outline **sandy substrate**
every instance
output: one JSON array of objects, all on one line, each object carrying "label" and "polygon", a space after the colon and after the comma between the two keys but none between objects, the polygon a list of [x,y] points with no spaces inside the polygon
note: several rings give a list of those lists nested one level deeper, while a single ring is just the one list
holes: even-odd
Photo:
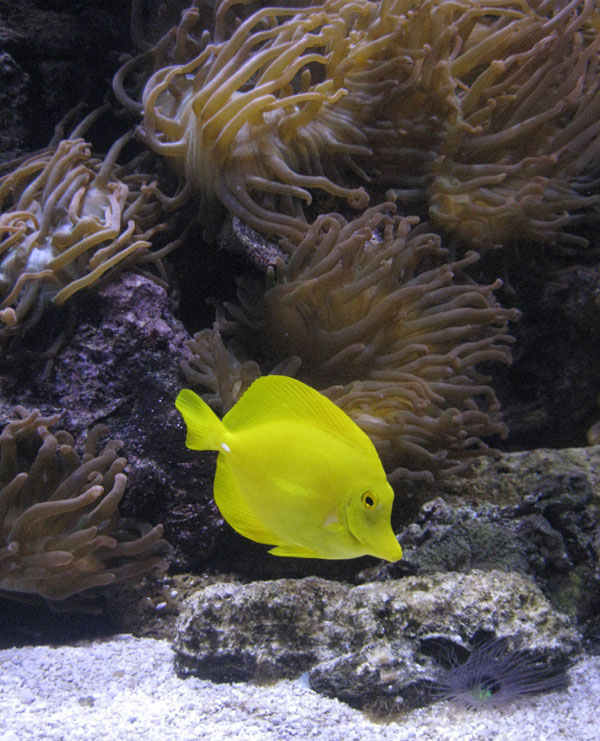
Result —
[{"label": "sandy substrate", "polygon": [[333,741],[433,739],[441,741],[446,739],[514,741],[575,739],[582,741],[599,739],[600,657],[584,660],[570,670],[571,686],[564,692],[541,696],[500,710],[466,711],[446,703],[411,712],[397,722],[376,725],[343,703],[321,697],[300,681],[287,681],[268,687],[239,684],[220,685],[199,679],[178,680],[172,668],[172,652],[167,642],[121,636],[109,640],[54,648],[42,646],[0,650],[0,741],[22,741],[26,739],[61,739],[65,741],[113,739],[221,739],[250,740],[325,739]]}]

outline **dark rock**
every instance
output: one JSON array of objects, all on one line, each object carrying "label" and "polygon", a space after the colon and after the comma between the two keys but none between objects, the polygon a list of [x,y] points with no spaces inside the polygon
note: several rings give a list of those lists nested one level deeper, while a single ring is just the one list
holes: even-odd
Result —
[{"label": "dark rock", "polygon": [[[118,67],[120,52],[130,47],[129,20],[129,4],[81,0],[69,3],[28,0],[0,0],[0,42],[4,51],[0,60],[0,147],[0,160],[10,159],[21,153],[38,149],[47,145],[55,127],[72,108],[84,101],[92,108],[101,104],[110,86],[112,76]],[[110,144],[110,138],[102,144]]]},{"label": "dark rock", "polygon": [[3,592],[0,596],[0,649],[18,646],[45,644],[61,644],[95,638],[114,634],[114,630],[110,617],[101,608],[101,603],[97,600],[88,602],[69,600],[67,607],[57,603],[49,604],[36,595],[27,595]]},{"label": "dark rock", "polygon": [[23,68],[6,52],[0,52],[0,157],[7,160],[17,155],[24,143],[24,129],[21,124],[27,116],[28,88],[31,79]]},{"label": "dark rock", "polygon": [[467,640],[481,630],[512,638],[516,644],[527,644],[528,648],[553,648],[566,654],[576,649],[579,643],[567,617],[556,611],[531,581],[515,573],[474,571],[469,574],[451,573],[414,577],[353,587],[316,578],[244,584],[220,583],[198,590],[183,603],[174,645],[178,672],[184,676],[191,674],[216,681],[263,681],[309,673],[309,681],[313,689],[361,708],[382,704],[417,706],[426,703],[437,672],[435,662],[420,652],[420,640],[431,635],[442,635]]},{"label": "dark rock", "polygon": [[0,409],[0,424],[4,424],[12,407],[19,404],[48,413],[60,412],[62,426],[76,436],[83,436],[90,427],[100,422],[107,424],[112,438],[125,441],[121,452],[128,460],[128,490],[121,509],[122,514],[165,526],[165,537],[175,546],[174,559],[181,567],[194,568],[212,549],[223,522],[211,498],[214,455],[193,453],[185,447],[185,431],[174,406],[175,397],[184,384],[177,360],[187,353],[184,343],[188,336],[183,327],[175,318],[166,290],[148,277],[126,272],[95,294],[86,294],[77,305],[79,314],[74,331],[51,361],[23,356],[16,358],[3,379]]},{"label": "dark rock", "polygon": [[112,633],[125,633],[143,637],[172,640],[176,633],[175,627],[184,606],[189,598],[198,590],[217,582],[222,582],[228,577],[221,575],[216,575],[166,574],[156,578],[146,577],[109,586],[102,592],[104,612],[109,616]]},{"label": "dark rock", "polygon": [[555,606],[583,621],[593,617],[600,607],[600,490],[597,472],[600,464],[600,447],[582,449],[538,450],[525,453],[505,453],[497,460],[479,459],[468,476],[452,477],[434,486],[440,496],[424,503],[412,522],[400,532],[399,538],[404,550],[404,560],[396,564],[384,565],[381,576],[396,576],[400,568],[419,574],[472,569],[500,569],[518,572],[532,577]]},{"label": "dark rock", "polygon": [[265,274],[268,267],[280,262],[287,263],[287,256],[276,243],[267,239],[243,223],[236,217],[226,219],[220,235],[221,246],[229,252],[244,255],[252,265]]},{"label": "dark rock", "polygon": [[504,449],[517,450],[546,447],[570,447],[586,445],[589,427],[600,419],[598,396],[600,392],[600,353],[591,350],[600,345],[600,274],[597,255],[597,230],[589,235],[594,253],[548,257],[533,251],[530,245],[522,246],[523,262],[510,265],[514,252],[503,258],[509,265],[508,283],[513,291],[499,297],[503,305],[514,305],[522,311],[521,320],[510,329],[517,340],[513,348],[513,362],[510,368],[498,366],[489,370],[494,378],[493,385],[502,404],[505,419],[510,431],[508,439],[499,445]]},{"label": "dark rock", "polygon": [[222,682],[255,679],[264,681],[284,677],[298,676],[316,663],[330,657],[332,645],[341,647],[344,643],[345,625],[331,621],[332,615],[340,609],[347,590],[339,583],[308,577],[302,581],[284,580],[246,584],[219,583],[199,590],[189,598],[183,607],[176,634],[177,666],[182,674],[193,674]]}]

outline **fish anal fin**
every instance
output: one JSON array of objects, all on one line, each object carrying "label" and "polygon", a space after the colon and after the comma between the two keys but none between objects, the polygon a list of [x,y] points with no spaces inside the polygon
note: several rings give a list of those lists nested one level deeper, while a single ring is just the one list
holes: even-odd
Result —
[{"label": "fish anal fin", "polygon": [[267,552],[273,555],[285,557],[312,558],[323,558],[322,555],[300,545],[289,544],[287,545],[281,545],[271,549]]},{"label": "fish anal fin", "polygon": [[238,532],[245,537],[257,542],[266,544],[277,545],[282,542],[280,538],[265,527],[257,518],[248,505],[241,491],[226,459],[219,455],[217,463],[214,485],[214,493],[215,501],[221,513],[227,522]]}]

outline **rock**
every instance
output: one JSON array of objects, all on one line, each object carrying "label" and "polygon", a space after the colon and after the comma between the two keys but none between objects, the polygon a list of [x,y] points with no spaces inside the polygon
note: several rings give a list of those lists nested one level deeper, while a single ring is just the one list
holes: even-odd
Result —
[{"label": "rock", "polygon": [[[450,478],[435,485],[435,491],[439,496],[424,503],[412,521],[398,536],[404,550],[403,561],[382,567],[381,579],[404,573],[425,574],[447,571],[478,569],[504,569],[532,577],[555,607],[578,618],[580,622],[595,617],[600,603],[600,581],[598,574],[600,551],[600,450],[599,446],[582,449],[544,450],[502,454],[497,460],[483,458],[476,462],[470,475]],[[368,572],[364,578],[373,578]]]},{"label": "rock", "polygon": [[330,619],[341,608],[348,589],[341,584],[313,577],[299,580],[277,580],[269,582],[255,582],[247,585],[219,583],[197,591],[186,601],[176,628],[177,665],[182,674],[193,674],[219,681],[266,680],[298,676],[315,664],[331,657],[331,645],[344,646],[346,626]]},{"label": "rock", "polygon": [[75,436],[83,437],[88,429],[98,422],[107,424],[111,438],[123,440],[121,454],[128,459],[128,489],[120,509],[122,514],[165,526],[165,536],[175,548],[174,561],[181,568],[193,569],[213,547],[224,524],[211,497],[215,455],[211,453],[201,454],[189,451],[185,446],[184,426],[174,406],[175,397],[185,382],[177,361],[188,353],[184,343],[189,337],[182,325],[174,316],[173,307],[165,288],[149,278],[135,273],[122,273],[96,292],[86,293],[82,302],[77,304],[77,323],[49,364],[46,358],[17,357],[4,377],[0,393],[0,426],[6,422],[11,408],[17,404],[61,415],[60,424]]},{"label": "rock", "polygon": [[[12,0],[0,3],[0,43],[3,49],[0,58],[0,161],[8,160],[20,154],[47,146],[55,127],[72,108],[84,101],[92,108],[101,105],[109,86],[110,80],[119,65],[119,50],[125,50],[130,46],[129,10],[125,3],[100,4],[94,0],[82,0],[76,3],[49,2],[41,3],[28,0]],[[111,144],[110,137],[119,135],[112,131],[99,135],[101,148]]]},{"label": "rock", "polygon": [[194,592],[182,606],[174,643],[177,669],[182,676],[193,675],[217,681],[266,681],[308,673],[309,682],[315,690],[361,708],[387,702],[415,706],[428,702],[431,685],[438,674],[435,662],[420,651],[420,641],[435,635],[466,642],[480,631],[509,637],[515,646],[566,655],[578,648],[578,640],[567,616],[555,611],[533,582],[516,573],[474,571],[468,574],[454,573],[436,574],[354,586],[313,578],[244,584],[218,583]]},{"label": "rock", "polygon": [[[600,419],[598,396],[600,392],[600,353],[591,350],[600,333],[600,272],[597,259],[577,250],[568,257],[535,254],[530,245],[522,245],[523,262],[509,266],[507,279],[513,293],[499,297],[502,305],[514,305],[522,311],[522,318],[512,329],[516,342],[513,348],[513,364],[508,368],[499,365],[492,370],[494,388],[501,402],[505,420],[510,430],[508,442],[512,450],[546,447],[562,448],[585,445],[588,428]],[[590,248],[597,245],[597,230],[590,235]],[[506,266],[511,259],[504,256]]]},{"label": "rock", "polygon": [[266,273],[269,266],[287,262],[287,256],[274,241],[270,241],[242,222],[236,217],[227,218],[220,232],[220,243],[222,248],[232,253],[241,254],[262,273]]}]

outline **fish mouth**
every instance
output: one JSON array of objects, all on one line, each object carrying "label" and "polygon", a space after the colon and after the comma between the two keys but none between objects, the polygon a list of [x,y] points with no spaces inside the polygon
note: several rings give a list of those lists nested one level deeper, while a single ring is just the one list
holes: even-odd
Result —
[{"label": "fish mouth", "polygon": [[403,555],[402,549],[395,536],[392,532],[390,537],[383,546],[381,544],[370,552],[378,558],[393,562],[400,560]]},{"label": "fish mouth", "polygon": [[377,526],[368,528],[365,533],[365,528],[360,526],[360,521],[356,522],[353,518],[353,513],[350,508],[347,513],[347,524],[348,532],[362,551],[363,555],[368,555],[391,562],[399,561],[403,555],[402,549],[396,538],[389,521],[385,524],[381,522],[374,524]]},{"label": "fish mouth", "polygon": [[390,533],[382,540],[378,538],[376,544],[362,541],[352,534],[356,541],[361,544],[365,555],[370,555],[377,558],[391,562],[399,561],[403,555],[403,551],[394,534],[390,527]]}]

